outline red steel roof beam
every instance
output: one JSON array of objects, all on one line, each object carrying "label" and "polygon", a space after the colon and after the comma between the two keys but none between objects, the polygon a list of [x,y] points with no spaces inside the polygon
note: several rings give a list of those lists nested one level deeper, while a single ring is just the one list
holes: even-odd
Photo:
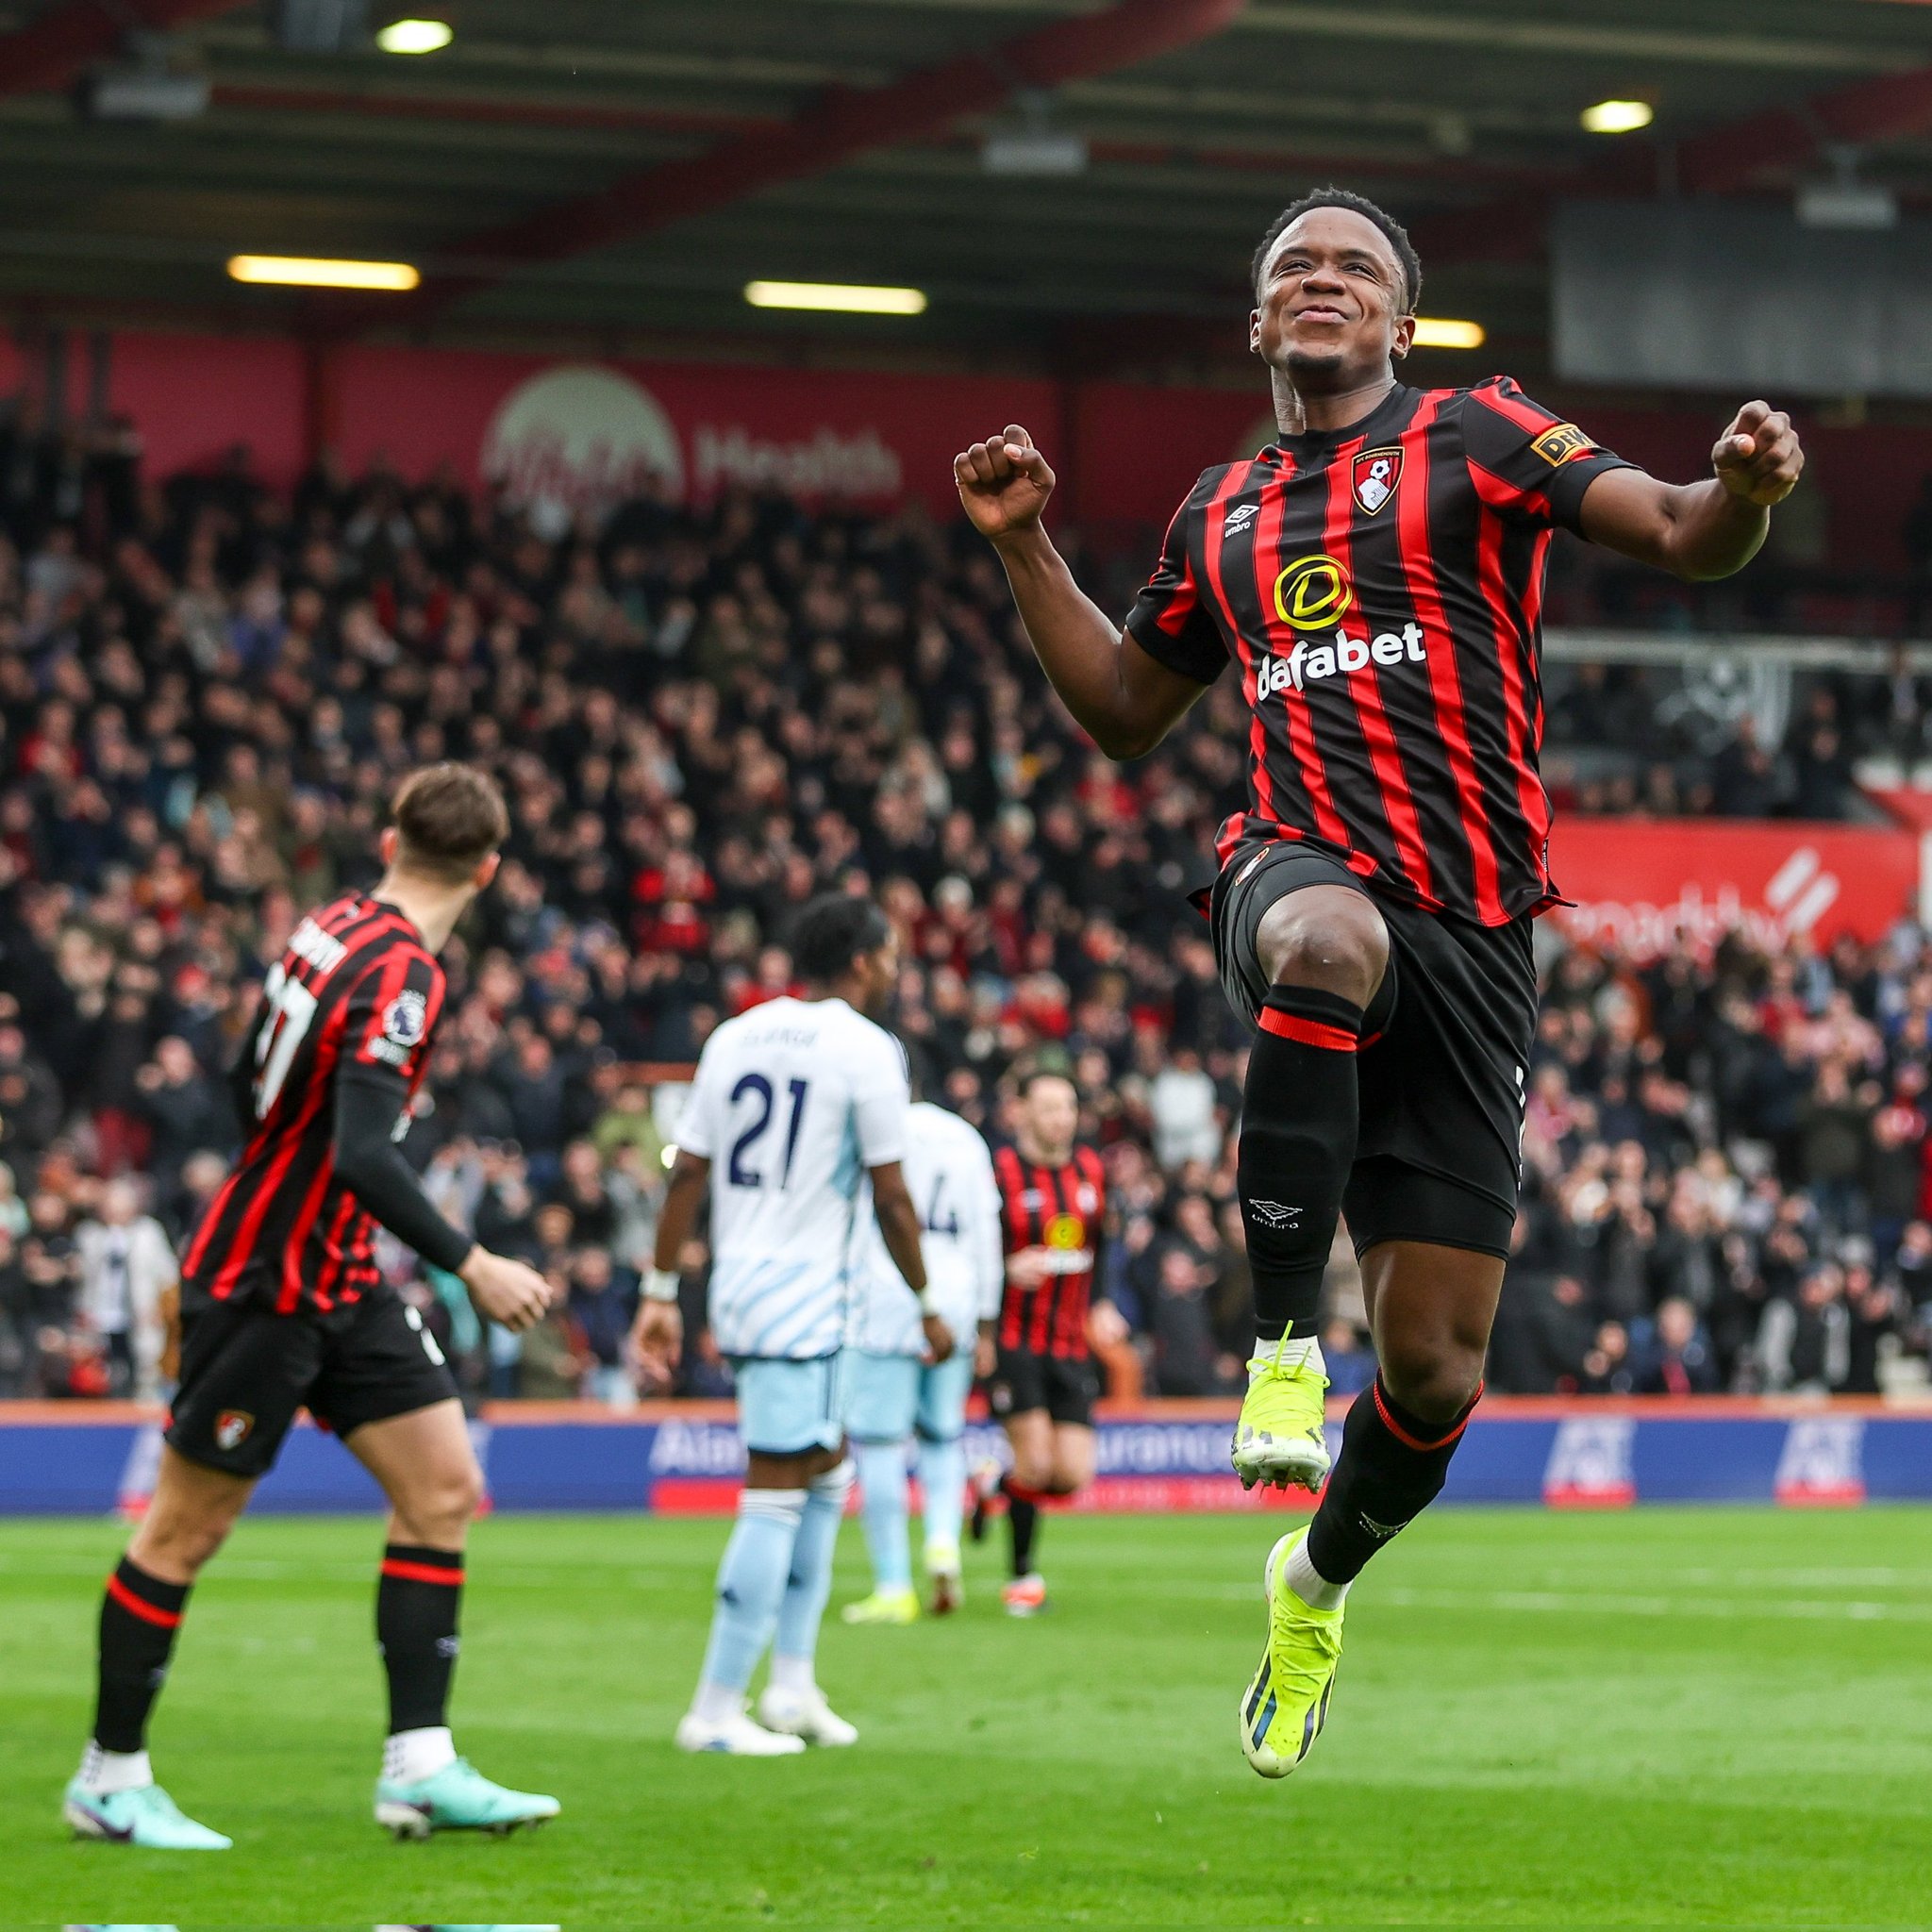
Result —
[{"label": "red steel roof beam", "polygon": [[236,9],[243,0],[63,0],[11,32],[0,36],[0,95],[61,88],[89,67],[118,53],[128,31],[163,31]]},{"label": "red steel roof beam", "polygon": [[[1017,88],[1049,88],[1106,74],[1189,46],[1227,27],[1246,0],[1121,0],[1101,11],[1067,19],[912,74],[876,90],[832,89],[795,119],[727,142],[703,155],[638,171],[599,192],[466,238],[450,252],[501,262],[501,269],[434,280],[407,302],[415,322],[461,295],[501,281],[519,264],[556,261],[638,237],[736,203],[764,189],[821,174],[860,154],[919,137],[961,116],[994,109]],[[397,319],[398,304],[376,310],[386,322]]]}]

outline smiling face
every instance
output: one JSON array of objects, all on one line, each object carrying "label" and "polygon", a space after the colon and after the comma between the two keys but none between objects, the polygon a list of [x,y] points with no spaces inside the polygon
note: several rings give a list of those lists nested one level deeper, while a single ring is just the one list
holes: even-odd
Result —
[{"label": "smiling face", "polygon": [[1262,267],[1251,324],[1251,347],[1273,368],[1286,372],[1297,389],[1319,392],[1348,391],[1374,380],[1407,352],[1413,333],[1403,266],[1391,242],[1371,220],[1347,208],[1318,206],[1301,216],[1275,240]]}]

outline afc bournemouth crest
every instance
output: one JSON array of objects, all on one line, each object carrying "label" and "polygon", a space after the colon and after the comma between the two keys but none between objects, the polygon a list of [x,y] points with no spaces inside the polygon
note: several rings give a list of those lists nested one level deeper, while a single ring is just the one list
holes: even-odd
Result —
[{"label": "afc bournemouth crest", "polygon": [[1400,446],[1389,446],[1363,452],[1355,458],[1353,468],[1353,491],[1357,503],[1369,516],[1376,514],[1395,492],[1403,467],[1403,451]]},{"label": "afc bournemouth crest", "polygon": [[221,1411],[216,1418],[213,1434],[218,1447],[225,1452],[233,1451],[244,1441],[253,1429],[255,1418],[247,1412],[230,1409]]}]

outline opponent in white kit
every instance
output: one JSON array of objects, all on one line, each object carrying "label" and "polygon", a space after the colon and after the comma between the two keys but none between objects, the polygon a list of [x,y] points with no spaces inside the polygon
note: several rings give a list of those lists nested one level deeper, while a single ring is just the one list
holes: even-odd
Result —
[{"label": "opponent in white kit", "polygon": [[933,1583],[933,1614],[947,1614],[962,1602],[960,1541],[966,1472],[962,1430],[975,1364],[971,1337],[979,1329],[990,1363],[991,1324],[1000,1306],[1004,1276],[999,1199],[990,1151],[976,1129],[958,1116],[922,1100],[909,1111],[904,1173],[920,1222],[930,1304],[959,1341],[953,1356],[931,1361],[922,1328],[922,1310],[875,1232],[867,1241],[857,1324],[846,1357],[846,1425],[857,1461],[866,1540],[874,1574],[874,1592],[842,1611],[846,1623],[907,1624],[918,1616],[908,1540],[908,1451],[916,1428],[918,1471],[924,1498],[924,1564]]},{"label": "opponent in white kit", "polygon": [[[708,1183],[711,1192],[709,1323],[719,1348],[733,1363],[748,1469],[735,1526],[720,1567],[712,1627],[694,1703],[675,1732],[681,1748],[764,1756],[856,1741],[857,1730],[831,1710],[814,1677],[814,1656],[838,1530],[854,1473],[845,1453],[840,1358],[849,1322],[865,1179],[883,1242],[914,1297],[926,1293],[918,1218],[902,1172],[909,1095],[902,1050],[866,1013],[891,988],[898,964],[892,928],[871,901],[835,893],[812,901],[798,917],[791,950],[807,996],[771,1001],[718,1026],[702,1051],[656,1237],[654,1266],[632,1336],[643,1363],[668,1374],[682,1343],[675,1268]],[[773,1669],[755,1723],[743,1707],[750,1675],[769,1644]],[[929,1311],[921,1325],[935,1359],[951,1354],[950,1331]]]}]

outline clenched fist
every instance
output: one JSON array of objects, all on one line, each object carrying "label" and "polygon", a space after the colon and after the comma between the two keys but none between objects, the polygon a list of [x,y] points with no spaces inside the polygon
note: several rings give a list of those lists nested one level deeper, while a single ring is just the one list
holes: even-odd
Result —
[{"label": "clenched fist", "polygon": [[1744,405],[1714,447],[1711,461],[1717,477],[1732,494],[1758,507],[1769,508],[1782,501],[1796,485],[1804,466],[1804,453],[1789,417],[1759,399]]},{"label": "clenched fist", "polygon": [[999,436],[975,443],[955,458],[956,481],[963,508],[975,527],[991,541],[1037,525],[1057,480],[1024,427],[1009,424]]}]

